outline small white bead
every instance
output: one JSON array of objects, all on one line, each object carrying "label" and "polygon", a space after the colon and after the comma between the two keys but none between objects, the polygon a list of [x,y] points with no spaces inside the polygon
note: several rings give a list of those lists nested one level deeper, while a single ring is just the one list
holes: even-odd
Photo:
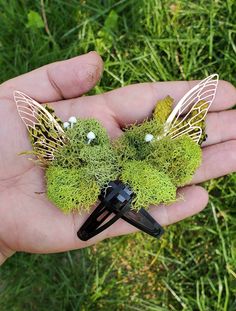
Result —
[{"label": "small white bead", "polygon": [[77,121],[76,117],[75,116],[71,116],[68,121],[71,123],[76,123]]},{"label": "small white bead", "polygon": [[65,129],[69,127],[70,125],[70,123],[69,122],[65,122],[64,121],[63,126]]},{"label": "small white bead", "polygon": [[146,134],[145,137],[145,141],[147,142],[151,142],[153,140],[154,136],[151,134]]},{"label": "small white bead", "polygon": [[90,131],[87,135],[87,138],[91,140],[95,139],[96,136],[95,136],[94,132]]}]

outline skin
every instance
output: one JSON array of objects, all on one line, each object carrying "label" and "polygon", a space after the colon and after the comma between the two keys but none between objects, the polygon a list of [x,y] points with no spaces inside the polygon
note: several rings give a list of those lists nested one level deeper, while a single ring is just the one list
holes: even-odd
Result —
[{"label": "skin", "polygon": [[[26,129],[17,112],[13,97],[13,90],[20,90],[41,103],[50,103],[59,117],[65,122],[70,116],[93,117],[99,119],[106,128],[112,138],[121,134],[121,127],[136,121],[140,122],[145,118],[150,115],[157,100],[161,99],[168,95],[174,98],[176,102],[191,88],[195,85],[198,81],[182,82],[168,82],[146,83],[127,86],[101,95],[79,97],[94,86],[101,76],[103,67],[101,57],[93,52],[64,61],[53,63],[8,81],[0,85],[1,124],[0,141],[0,264],[16,251],[22,251],[34,253],[52,253],[82,248],[98,242],[106,238],[129,233],[136,231],[134,227],[121,220],[103,232],[87,242],[80,241],[77,237],[76,232],[83,223],[87,216],[76,213],[65,215],[51,203],[45,197],[44,170],[36,166],[24,156],[19,156],[18,153],[30,149],[30,145]],[[207,116],[207,129],[208,139],[203,145],[203,163],[196,173],[191,184],[178,191],[185,198],[170,206],[150,206],[151,215],[162,225],[169,225],[199,212],[207,205],[208,195],[206,190],[196,184],[236,171],[236,110],[229,110],[236,102],[236,89],[228,82],[220,81],[215,100]]]}]

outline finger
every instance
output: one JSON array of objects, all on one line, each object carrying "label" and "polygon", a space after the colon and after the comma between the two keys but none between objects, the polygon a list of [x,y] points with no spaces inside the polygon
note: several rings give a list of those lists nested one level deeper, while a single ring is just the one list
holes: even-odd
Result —
[{"label": "finger", "polygon": [[11,256],[16,252],[10,249],[0,240],[0,266]]},{"label": "finger", "polygon": [[236,171],[236,140],[229,141],[214,145],[203,148],[203,156],[202,163],[200,167],[196,172],[191,183],[195,184],[196,183],[200,183],[211,179],[220,177]]},{"label": "finger", "polygon": [[122,134],[122,130],[117,122],[113,112],[109,108],[104,100],[105,95],[85,96],[80,98],[65,100],[49,104],[55,110],[56,114],[61,120],[66,121],[72,116],[77,116],[81,118],[94,118],[100,121],[102,125],[106,128],[111,138],[114,138]]},{"label": "finger", "polygon": [[208,146],[213,144],[217,144],[225,141],[232,140],[236,139],[236,110],[227,110],[229,111],[214,112],[208,113],[206,120],[206,131],[207,137],[206,141],[202,144],[203,147]]},{"label": "finger", "polygon": [[98,81],[101,75],[103,68],[102,58],[95,52],[90,52],[90,53],[67,60],[53,63],[42,67],[20,76],[12,79],[4,83],[0,86],[0,96],[12,98],[13,90],[19,90],[34,98],[36,101],[45,102],[57,101],[66,98],[71,98],[76,97],[90,90]]},{"label": "finger", "polygon": [[[116,90],[110,92],[105,95],[105,99],[109,107],[114,113],[118,122],[122,126],[136,122],[140,122],[145,118],[151,115],[152,111],[155,106],[157,101],[169,95],[174,99],[176,103],[195,85],[200,81],[184,81],[182,82],[162,82],[138,84],[129,86]],[[236,102],[236,90],[233,85],[225,81],[219,81],[215,99],[210,109],[212,111],[220,111],[232,107]]]},{"label": "finger", "polygon": [[[94,96],[87,96],[76,99],[73,99],[56,103],[54,107],[63,118],[64,114],[66,118],[70,115],[76,115],[84,117],[96,117],[103,119],[104,111],[108,112],[112,119],[122,127],[135,122],[139,122],[151,115],[157,101],[168,95],[174,98],[176,103],[191,88],[200,81],[181,81],[179,82],[168,82],[146,83],[132,85],[111,91],[107,93]],[[215,99],[210,110],[215,111],[220,111],[232,107],[236,102],[236,90],[233,85],[225,81],[219,81]],[[96,112],[96,116],[93,113]]]},{"label": "finger", "polygon": [[[208,195],[207,191],[203,188],[199,186],[190,186],[182,188],[178,192],[179,199],[176,203],[169,205],[164,205],[150,208],[150,213],[156,220],[159,223],[163,226],[169,225],[175,223],[200,212],[207,205],[208,199]],[[102,238],[116,236],[138,231],[137,229],[121,219],[111,227],[107,231],[102,233]]]}]

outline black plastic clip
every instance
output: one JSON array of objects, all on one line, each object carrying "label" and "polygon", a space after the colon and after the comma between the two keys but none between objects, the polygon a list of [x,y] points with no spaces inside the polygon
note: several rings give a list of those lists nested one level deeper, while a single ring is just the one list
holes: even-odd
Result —
[{"label": "black plastic clip", "polygon": [[[117,180],[109,183],[108,187],[103,190],[99,198],[101,202],[91,214],[82,226],[77,233],[79,238],[84,241],[88,240],[101,232],[110,226],[119,219],[121,218],[126,221],[132,225],[154,237],[159,238],[165,231],[145,209],[141,209],[137,212],[131,210],[131,204],[134,194],[130,188],[122,183],[121,181]],[[109,220],[109,215],[111,217]]]}]

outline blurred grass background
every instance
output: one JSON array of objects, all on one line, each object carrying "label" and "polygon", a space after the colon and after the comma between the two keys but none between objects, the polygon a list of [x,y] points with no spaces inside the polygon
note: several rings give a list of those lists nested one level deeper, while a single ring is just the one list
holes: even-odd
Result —
[{"label": "blurred grass background", "polygon": [[[145,310],[149,311],[190,310],[210,311],[214,310],[235,311],[236,307],[236,178],[234,174],[205,184],[210,194],[210,202],[207,208],[200,214],[168,228],[160,242],[141,233],[105,241],[88,249],[52,255],[32,255],[19,253],[10,259],[0,270],[0,311],[47,310],[67,311],[76,310]],[[24,0],[0,0],[0,82],[50,62],[71,57],[92,50],[97,50],[101,55],[105,63],[105,71],[101,83],[90,93],[99,93],[132,83],[163,80],[200,79],[211,73],[218,72],[221,78],[236,84],[236,0],[199,0],[195,1],[179,0],[174,1],[142,0],[76,0],[32,1]]]}]

